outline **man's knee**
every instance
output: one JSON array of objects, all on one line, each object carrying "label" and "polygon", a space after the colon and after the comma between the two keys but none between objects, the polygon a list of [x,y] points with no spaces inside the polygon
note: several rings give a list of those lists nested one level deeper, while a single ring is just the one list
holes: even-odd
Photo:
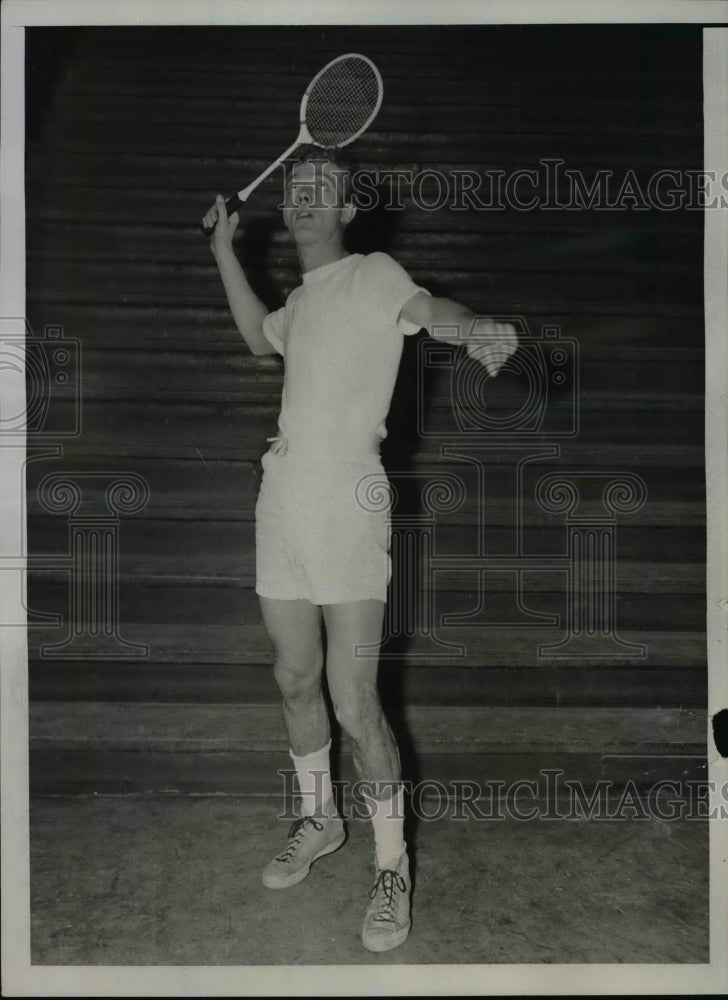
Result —
[{"label": "man's knee", "polygon": [[363,742],[369,734],[376,730],[382,713],[376,692],[354,688],[347,692],[333,695],[333,705],[335,714],[340,725],[354,743]]},{"label": "man's knee", "polygon": [[274,665],[274,677],[284,701],[291,703],[302,702],[318,696],[321,684],[322,658],[320,653],[312,652],[306,657],[298,657],[294,658],[279,654],[276,657]]}]

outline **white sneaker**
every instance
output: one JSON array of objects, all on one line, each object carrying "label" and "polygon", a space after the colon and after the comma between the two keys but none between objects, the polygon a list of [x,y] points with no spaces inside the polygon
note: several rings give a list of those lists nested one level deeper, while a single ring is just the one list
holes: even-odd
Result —
[{"label": "white sneaker", "polygon": [[304,816],[294,821],[289,830],[287,847],[263,869],[262,876],[263,885],[272,889],[283,889],[294,885],[306,878],[314,861],[337,850],[344,843],[345,835],[343,822],[339,816],[330,817],[322,816],[318,818]]},{"label": "white sneaker", "polygon": [[408,855],[405,851],[400,857],[394,867],[378,870],[374,884],[369,894],[372,900],[365,916],[362,931],[362,943],[367,950],[378,952],[387,951],[399,946],[406,940],[411,927],[410,906],[411,880],[410,882]]}]

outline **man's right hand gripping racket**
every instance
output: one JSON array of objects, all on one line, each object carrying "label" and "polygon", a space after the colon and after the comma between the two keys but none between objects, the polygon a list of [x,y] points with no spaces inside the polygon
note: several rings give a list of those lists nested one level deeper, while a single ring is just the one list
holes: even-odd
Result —
[{"label": "man's right hand gripping racket", "polygon": [[[381,105],[383,94],[381,74],[371,60],[360,54],[350,53],[336,58],[321,69],[311,81],[302,99],[300,110],[300,131],[294,143],[250,184],[225,202],[228,217],[243,204],[255,188],[281,164],[302,144],[312,144],[324,147],[342,147],[352,142],[366,130],[374,119]],[[211,235],[214,228],[202,226],[207,236]]]}]

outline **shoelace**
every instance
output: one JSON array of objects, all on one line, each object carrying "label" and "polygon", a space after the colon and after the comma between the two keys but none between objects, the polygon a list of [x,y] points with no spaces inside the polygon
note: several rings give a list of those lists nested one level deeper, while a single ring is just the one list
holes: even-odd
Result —
[{"label": "shoelace", "polygon": [[386,869],[379,872],[378,876],[369,894],[370,898],[375,898],[381,885],[384,896],[384,899],[380,905],[379,910],[373,919],[377,921],[384,921],[393,922],[395,918],[395,912],[397,905],[397,900],[395,894],[395,889],[402,893],[406,892],[406,883],[403,877],[393,870]]},{"label": "shoelace", "polygon": [[276,859],[282,862],[286,862],[290,861],[298,848],[305,834],[307,824],[311,825],[319,832],[323,830],[323,825],[311,817],[305,816],[294,821],[291,826],[288,833],[289,841],[287,846],[284,850]]}]

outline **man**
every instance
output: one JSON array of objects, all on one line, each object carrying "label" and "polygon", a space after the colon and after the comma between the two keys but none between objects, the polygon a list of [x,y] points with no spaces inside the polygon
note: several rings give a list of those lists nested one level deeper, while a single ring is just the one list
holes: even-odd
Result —
[{"label": "man", "polygon": [[[253,354],[283,354],[285,373],[278,435],[263,459],[263,477],[256,509],[256,589],[275,654],[275,674],[301,797],[300,817],[290,828],[287,846],[262,872],[268,888],[288,888],[307,876],[313,862],[341,846],[346,836],[333,799],[329,766],[330,728],[321,688],[323,665],[321,622],[326,629],[326,677],[336,717],[350,739],[356,772],[370,792],[365,798],[374,828],[376,875],[362,929],[362,944],[371,951],[386,951],[403,943],[410,930],[410,874],[403,828],[403,800],[398,750],[376,694],[377,659],[370,654],[380,646],[390,566],[386,509],[374,511],[361,502],[360,485],[367,475],[383,475],[379,452],[405,336],[420,331],[461,344],[477,324],[478,340],[466,346],[494,374],[516,347],[515,331],[510,325],[479,321],[468,308],[419,288],[387,254],[351,254],[345,249],[344,234],[357,211],[350,197],[351,177],[334,150],[304,149],[289,174],[282,219],[297,248],[304,283],[290,294],[284,307],[271,313],[252,291],[231,247],[239,216],[227,217],[221,195],[202,221],[212,231],[211,246],[236,324]],[[359,647],[368,647],[368,656],[356,655]]]}]

